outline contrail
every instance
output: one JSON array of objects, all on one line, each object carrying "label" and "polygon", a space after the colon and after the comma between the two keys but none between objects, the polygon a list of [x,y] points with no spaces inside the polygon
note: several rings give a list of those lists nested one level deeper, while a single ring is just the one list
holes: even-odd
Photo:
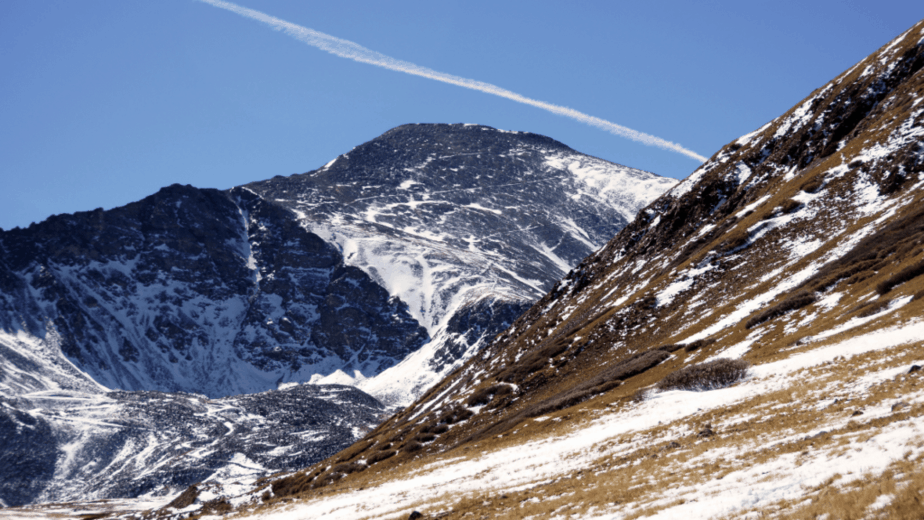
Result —
[{"label": "contrail", "polygon": [[361,46],[353,42],[335,37],[279,19],[261,12],[221,0],[198,0],[211,5],[266,24],[302,42],[337,56],[395,71],[402,72],[494,95],[539,108],[558,115],[564,116],[638,142],[683,154],[704,163],[707,158],[683,147],[678,144],[595,117],[570,108],[532,99],[491,84],[443,73],[405,61],[399,60]]}]

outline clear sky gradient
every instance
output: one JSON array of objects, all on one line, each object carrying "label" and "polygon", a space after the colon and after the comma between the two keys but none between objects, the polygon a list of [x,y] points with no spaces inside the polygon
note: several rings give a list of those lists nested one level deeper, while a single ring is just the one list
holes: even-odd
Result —
[{"label": "clear sky gradient", "polygon": [[[275,176],[309,171],[396,126],[413,122],[475,123],[548,135],[579,151],[674,178],[684,178],[699,165],[691,157],[625,139],[571,119],[491,95],[343,59],[313,48],[259,23],[194,0],[4,0],[0,5],[0,227],[7,229],[40,221],[52,214],[121,206],[175,182],[222,189]],[[490,83],[532,99],[563,106],[677,143],[704,156],[781,114],[811,92],[924,17],[924,1],[741,2],[495,1],[298,2],[278,0],[239,0],[240,5],[439,72]]]}]

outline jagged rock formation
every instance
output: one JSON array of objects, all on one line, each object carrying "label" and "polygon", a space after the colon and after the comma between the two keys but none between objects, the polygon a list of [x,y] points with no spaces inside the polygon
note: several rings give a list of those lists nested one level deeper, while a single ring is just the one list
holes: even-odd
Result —
[{"label": "jagged rock formation", "polygon": [[139,202],[118,209],[56,216],[29,228],[0,233],[4,287],[0,296],[0,327],[7,331],[22,331],[57,345],[68,358],[103,386],[121,389],[195,392],[215,397],[266,390],[286,381],[308,380],[316,371],[340,368],[377,372],[422,346],[428,335],[407,312],[407,306],[388,294],[359,269],[344,265],[338,250],[296,224],[287,212],[241,188],[225,192],[173,185]]}]

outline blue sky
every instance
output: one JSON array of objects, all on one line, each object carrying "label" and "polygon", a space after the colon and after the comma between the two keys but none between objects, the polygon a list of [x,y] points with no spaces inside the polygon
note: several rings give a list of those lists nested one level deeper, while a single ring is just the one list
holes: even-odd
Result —
[{"label": "blue sky", "polygon": [[[0,228],[29,225],[53,214],[121,206],[173,183],[225,188],[270,177],[308,171],[398,125],[412,122],[475,123],[548,135],[584,153],[679,179],[695,170],[697,162],[683,155],[628,140],[564,117],[498,97],[335,57],[251,20],[194,0],[3,0],[0,13]],[[781,114],[812,91],[924,17],[924,1],[750,2],[486,1],[299,2],[276,0],[241,0],[238,4],[431,69],[493,84],[540,101],[564,106],[677,143],[704,156]]]}]

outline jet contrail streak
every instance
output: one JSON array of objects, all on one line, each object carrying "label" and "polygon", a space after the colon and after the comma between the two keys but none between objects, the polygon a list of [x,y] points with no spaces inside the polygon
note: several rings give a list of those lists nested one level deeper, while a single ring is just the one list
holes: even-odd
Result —
[{"label": "jet contrail streak", "polygon": [[491,84],[443,73],[411,63],[393,58],[361,46],[353,42],[335,37],[279,19],[261,12],[221,0],[198,0],[211,5],[266,24],[302,42],[337,56],[395,71],[402,72],[494,95],[539,108],[558,115],[564,116],[638,142],[683,154],[704,163],[707,158],[685,148],[678,144],[589,115],[570,108],[535,100]]}]

